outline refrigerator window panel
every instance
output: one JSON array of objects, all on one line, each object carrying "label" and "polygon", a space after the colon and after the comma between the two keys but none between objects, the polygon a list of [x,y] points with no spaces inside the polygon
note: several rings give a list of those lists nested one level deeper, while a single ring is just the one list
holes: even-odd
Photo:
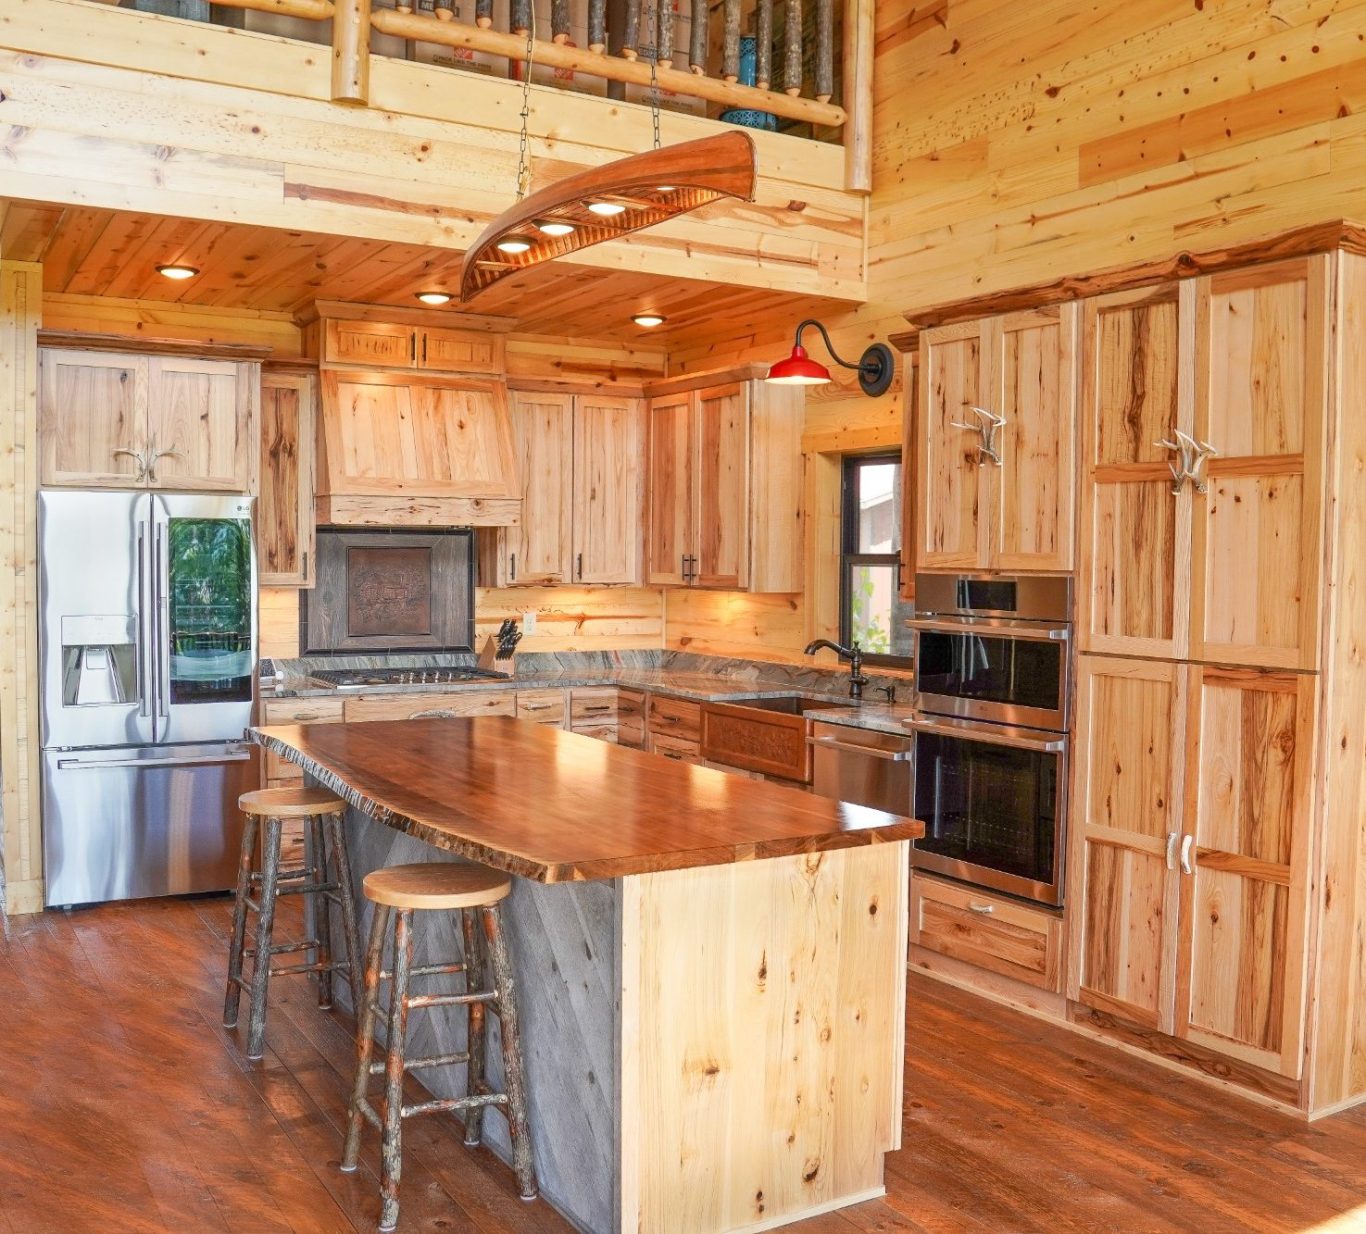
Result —
[{"label": "refrigerator window panel", "polygon": [[250,528],[245,520],[171,517],[168,521],[168,589],[167,620],[170,658],[169,689],[171,704],[250,701],[252,694],[252,572]]}]

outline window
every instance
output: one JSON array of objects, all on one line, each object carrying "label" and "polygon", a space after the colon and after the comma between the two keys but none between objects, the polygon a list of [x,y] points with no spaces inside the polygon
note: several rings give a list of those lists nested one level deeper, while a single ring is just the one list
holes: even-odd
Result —
[{"label": "window", "polygon": [[840,641],[848,647],[856,639],[871,663],[910,666],[912,650],[911,635],[905,624],[911,608],[900,597],[901,568],[902,474],[900,454],[846,456],[843,471],[841,537],[841,602]]}]

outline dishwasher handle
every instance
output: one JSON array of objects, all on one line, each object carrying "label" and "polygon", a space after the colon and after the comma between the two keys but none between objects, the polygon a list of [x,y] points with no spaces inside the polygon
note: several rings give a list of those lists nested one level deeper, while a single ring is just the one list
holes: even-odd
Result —
[{"label": "dishwasher handle", "polygon": [[909,749],[895,751],[843,741],[828,737],[807,737],[807,743],[813,746],[829,748],[867,756],[887,761],[902,762],[912,759],[913,751]]}]

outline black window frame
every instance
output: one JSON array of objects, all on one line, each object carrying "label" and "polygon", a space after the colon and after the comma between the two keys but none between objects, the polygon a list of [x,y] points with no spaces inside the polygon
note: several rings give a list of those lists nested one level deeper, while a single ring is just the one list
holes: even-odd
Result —
[{"label": "black window frame", "polygon": [[[854,481],[861,467],[894,463],[902,468],[902,501],[907,500],[904,486],[905,474],[903,457],[900,451],[881,451],[873,453],[844,455],[842,461],[841,477],[840,528],[839,632],[841,645],[851,646],[852,630],[851,595],[851,574],[855,567],[865,565],[892,566],[895,570],[894,587],[898,596],[901,591],[904,567],[901,552],[881,553],[867,553],[858,551],[859,519],[858,501],[859,487]],[[913,659],[909,656],[864,653],[864,663],[903,669],[912,669]]]}]

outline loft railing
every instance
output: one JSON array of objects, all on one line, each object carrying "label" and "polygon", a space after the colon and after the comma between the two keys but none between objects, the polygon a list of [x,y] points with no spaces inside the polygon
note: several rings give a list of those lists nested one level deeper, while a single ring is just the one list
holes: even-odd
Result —
[{"label": "loft railing", "polygon": [[[454,56],[507,64],[508,77],[525,73],[529,34],[533,64],[552,75],[542,84],[582,77],[620,83],[631,101],[648,102],[655,86],[676,108],[680,99],[746,113],[744,122],[760,128],[786,122],[821,140],[843,140],[847,189],[870,189],[873,0],[719,0],[649,0],[574,0],[587,9],[571,10],[571,0],[215,0],[212,9],[252,10],[307,22],[332,22],[332,98],[339,102],[368,105],[370,58],[403,41],[411,45],[452,49]],[[742,56],[742,37],[753,36],[753,67]]]}]

